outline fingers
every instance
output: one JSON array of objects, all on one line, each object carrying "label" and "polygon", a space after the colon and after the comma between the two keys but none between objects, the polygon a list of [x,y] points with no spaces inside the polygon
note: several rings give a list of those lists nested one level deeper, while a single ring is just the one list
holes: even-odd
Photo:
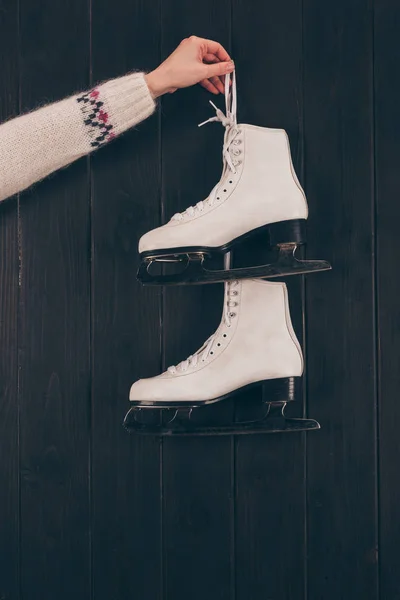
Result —
[{"label": "fingers", "polygon": [[210,64],[220,62],[220,61],[214,54],[206,53],[203,58],[203,62]]},{"label": "fingers", "polygon": [[212,55],[216,57],[220,61],[225,62],[231,60],[231,59],[228,53],[222,45],[216,41],[198,37],[193,35],[188,38],[186,38],[180,43],[189,42],[194,43],[203,49],[203,59],[205,55]]},{"label": "fingers", "polygon": [[226,62],[231,60],[229,55],[223,46],[219,43],[215,41],[207,39],[201,39],[201,43],[204,43],[206,46],[206,53],[214,55],[221,61]]},{"label": "fingers", "polygon": [[210,83],[221,93],[224,93],[224,85],[221,80],[220,77],[214,76],[209,79]]},{"label": "fingers", "polygon": [[[219,82],[216,86],[216,82],[214,82],[214,78],[211,78],[214,84],[221,93],[224,93],[225,89],[225,77],[226,76],[222,75],[218,77],[216,81],[220,81]],[[218,63],[220,62],[218,58],[214,55],[210,54],[206,54],[203,59],[203,62],[207,64],[213,64]]]},{"label": "fingers", "polygon": [[219,93],[218,89],[207,79],[200,81],[200,85],[210,92],[215,95],[218,95]]},{"label": "fingers", "polygon": [[[220,93],[224,93],[225,87],[224,76],[233,71],[235,67],[228,53],[222,45],[216,41],[195,36],[191,36],[184,39],[181,43],[187,50],[190,48],[189,53],[183,49],[183,56],[196,61],[199,74],[202,78],[200,84],[211,93],[215,95]],[[199,62],[201,65],[199,69]]]},{"label": "fingers", "polygon": [[227,74],[233,71],[235,67],[233,61],[228,62],[221,62],[214,64],[204,65],[205,75],[207,79],[211,79],[215,77],[219,77]]}]

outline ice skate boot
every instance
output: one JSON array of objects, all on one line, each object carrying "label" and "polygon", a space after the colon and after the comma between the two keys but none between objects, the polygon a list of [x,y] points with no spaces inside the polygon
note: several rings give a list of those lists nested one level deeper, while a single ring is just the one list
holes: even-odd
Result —
[{"label": "ice skate boot", "polygon": [[[221,178],[207,199],[173,216],[168,223],[147,233],[140,239],[139,248],[141,263],[137,277],[145,285],[201,284],[247,278],[271,278],[329,270],[330,264],[324,261],[296,260],[295,255],[296,248],[306,242],[306,222],[308,211],[306,198],[293,168],[288,138],[285,130],[260,127],[236,123],[236,85],[234,75],[231,87],[227,75],[225,89],[226,115],[214,106],[218,115],[208,120],[221,122],[225,128],[223,151],[223,170]],[[260,234],[265,234],[266,245],[279,249],[275,263],[229,270],[212,268],[212,260],[240,247],[243,241]],[[172,263],[178,272],[165,273],[160,268],[163,263]]]},{"label": "ice skate boot", "polygon": [[[224,310],[220,325],[216,331],[194,355],[158,376],[138,381],[132,385],[130,393],[131,408],[125,418],[124,424],[127,429],[135,432],[168,435],[219,435],[319,429],[319,424],[315,420],[285,418],[284,412],[286,404],[294,399],[296,387],[301,380],[303,369],[302,352],[291,323],[286,285],[282,283],[256,280],[234,281],[225,284]],[[235,409],[229,412],[231,416],[223,422],[213,420],[214,403],[222,403],[232,397],[237,397],[241,393]]]}]

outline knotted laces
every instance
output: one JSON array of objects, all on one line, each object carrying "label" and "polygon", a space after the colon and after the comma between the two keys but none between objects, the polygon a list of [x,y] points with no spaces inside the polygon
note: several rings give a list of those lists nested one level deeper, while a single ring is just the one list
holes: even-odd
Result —
[{"label": "knotted laces", "polygon": [[217,199],[218,189],[226,175],[230,172],[237,174],[236,168],[239,162],[235,157],[235,151],[232,152],[232,146],[237,143],[236,138],[238,134],[237,123],[237,102],[236,79],[235,71],[231,75],[225,75],[225,100],[226,114],[211,101],[209,101],[211,105],[216,111],[216,115],[199,124],[200,127],[211,122],[219,122],[225,127],[225,131],[222,155],[223,161],[223,173],[220,181],[212,190],[207,200],[198,202],[195,206],[188,207],[184,212],[175,214],[171,219],[180,221],[186,216],[193,217],[196,213],[204,211],[205,206],[212,206]]}]

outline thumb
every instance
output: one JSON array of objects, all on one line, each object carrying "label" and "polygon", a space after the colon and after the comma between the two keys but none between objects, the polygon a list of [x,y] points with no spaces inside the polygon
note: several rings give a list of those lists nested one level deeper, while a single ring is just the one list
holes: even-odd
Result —
[{"label": "thumb", "polygon": [[210,78],[215,76],[219,76],[227,74],[233,72],[235,68],[234,61],[228,61],[226,62],[221,62],[213,64],[206,65],[206,73],[205,78],[209,79]]}]

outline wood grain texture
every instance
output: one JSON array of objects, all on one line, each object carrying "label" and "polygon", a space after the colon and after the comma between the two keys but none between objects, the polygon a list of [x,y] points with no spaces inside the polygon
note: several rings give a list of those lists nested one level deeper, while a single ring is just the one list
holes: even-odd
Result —
[{"label": "wood grain texture", "polygon": [[[127,434],[122,427],[131,383],[187,358],[215,330],[222,312],[223,285],[183,287],[172,289],[142,288],[136,281],[138,237],[205,197],[220,177],[223,128],[217,123],[198,129],[196,124],[214,115],[202,88],[182,90],[159,101],[159,113],[94,155],[50,177],[21,196],[19,216],[16,197],[0,206],[0,600],[310,600],[400,600],[398,557],[400,530],[398,365],[400,324],[398,301],[397,243],[400,86],[398,82],[400,11],[397,0],[338,0],[330,5],[313,0],[282,0],[278,3],[229,0],[198,5],[180,0],[69,0],[0,0],[0,122],[24,111],[136,69],[150,70],[191,33],[216,39],[230,50],[237,66],[239,122],[287,129],[296,171],[305,187],[310,210],[306,256],[330,260],[334,271],[288,281],[292,316],[297,334],[307,348],[306,399],[292,409],[321,421],[321,432],[219,439],[146,439]],[[211,408],[220,423],[233,414],[232,402]],[[250,249],[256,261],[267,253],[261,239]],[[250,247],[238,254],[238,261],[248,260]],[[212,98],[223,109],[223,97]]]},{"label": "wood grain texture", "polygon": [[[303,599],[306,574],[304,568],[305,538],[305,471],[304,467],[305,435],[300,433],[238,438],[236,447],[236,599],[272,600]],[[257,12],[243,0],[233,0],[233,56],[237,65],[239,121],[266,127],[283,128],[288,132],[296,171],[302,181],[302,34],[301,1],[289,0],[273,4],[259,4]],[[298,336],[302,342],[303,313],[302,308],[302,277],[293,277],[288,283],[292,319]],[[302,414],[302,399],[298,398],[297,406],[287,412]],[[255,251],[259,261],[263,256],[264,248],[260,246]],[[263,35],[253,35],[256,29]],[[310,436],[320,434],[313,431]]]},{"label": "wood grain texture", "polygon": [[400,599],[400,583],[398,553],[400,541],[400,485],[398,475],[400,455],[398,426],[400,417],[398,394],[399,387],[400,323],[399,299],[400,293],[400,281],[397,263],[398,251],[398,220],[400,216],[400,206],[398,200],[400,185],[398,164],[400,153],[400,127],[397,113],[400,99],[400,87],[398,79],[394,74],[398,68],[400,56],[399,40],[400,22],[400,4],[392,0],[375,1],[375,60],[374,64],[375,84],[375,146],[376,172],[377,294],[379,394],[379,469],[380,491],[379,495],[380,515],[379,520],[380,542],[379,552],[380,564],[380,598]]},{"label": "wood grain texture", "polygon": [[367,0],[358,0],[350,4],[344,0],[328,5],[312,0],[304,0],[306,181],[310,207],[310,253],[322,256],[333,263],[333,271],[307,280],[307,313],[309,410],[322,424],[321,435],[308,437],[308,593],[310,598],[349,600],[356,597],[371,600],[377,598],[376,447],[376,409],[374,359],[373,216],[373,173],[372,22],[371,3]]},{"label": "wood grain texture", "polygon": [[[129,407],[129,390],[132,383],[139,378],[158,374],[161,365],[160,344],[160,290],[141,287],[136,280],[138,261],[138,243],[140,235],[159,224],[160,210],[160,156],[158,118],[157,114],[92,158],[93,198],[93,289],[92,302],[93,354],[93,470],[93,557],[94,599],[102,600],[160,599],[162,593],[161,570],[161,527],[160,446],[157,438],[142,438],[130,435],[122,428],[122,421]],[[118,0],[112,3],[101,1],[93,3],[92,31],[93,82],[115,77],[132,70],[151,69],[158,65],[160,32],[159,1],[146,3]]]},{"label": "wood grain texture", "polygon": [[224,600],[230,600],[232,592],[231,585],[234,565],[231,559],[231,508],[232,496],[231,487],[230,446],[228,438],[223,447],[219,438],[194,438],[188,441],[184,438],[168,441],[164,448],[164,521],[165,599],[189,597],[198,600],[205,598]]},{"label": "wood grain texture", "polygon": [[[21,261],[20,322],[21,490],[21,593],[24,598],[87,600],[90,596],[89,440],[89,391],[90,387],[89,334],[90,273],[89,268],[89,188],[86,160],[58,173],[21,196]],[[89,14],[87,5],[77,0],[65,3],[60,0],[45,0],[39,4],[20,0],[21,42],[21,103],[24,110],[32,109],[43,102],[62,98],[88,85],[89,61]]]},{"label": "wood grain texture", "polygon": [[[164,441],[163,462],[164,496],[163,507],[165,599],[173,600],[183,594],[194,600],[227,600],[231,598],[232,573],[231,556],[231,516],[232,505],[231,454],[232,448],[230,439],[169,439]],[[212,98],[224,109],[223,97],[214,98],[202,88],[196,87],[167,97],[163,103],[162,136],[163,192],[163,210],[165,219],[207,197],[220,177],[222,168],[221,159],[223,128],[217,123],[198,129],[196,125],[215,114],[207,101]],[[217,327],[221,317],[223,306],[223,285],[168,288],[164,294],[164,346],[165,367],[178,363],[197,350]],[[182,0],[173,0],[162,5],[163,39],[162,52],[165,57],[184,38],[194,35],[217,40],[229,48],[230,22],[230,6],[228,0],[216,3],[209,0],[200,4],[187,3]],[[213,418],[218,419],[231,412],[230,404],[226,403],[221,407],[214,407]]]},{"label": "wood grain texture", "polygon": [[[0,496],[0,598],[7,600],[19,598],[19,427],[18,392],[18,213],[17,198],[13,198],[4,203],[0,211],[0,477],[2,492]],[[18,21],[18,5],[11,0],[0,3],[0,62],[2,66],[0,73],[0,123],[18,114],[19,95],[18,90],[18,56],[19,52]]]}]

